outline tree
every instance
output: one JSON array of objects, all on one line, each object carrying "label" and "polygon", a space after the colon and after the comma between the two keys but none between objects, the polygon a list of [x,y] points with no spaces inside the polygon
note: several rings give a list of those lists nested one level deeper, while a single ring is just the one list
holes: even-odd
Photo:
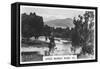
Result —
[{"label": "tree", "polygon": [[30,15],[28,15],[25,13],[23,14],[22,15],[22,26],[21,24],[22,28],[22,37],[24,37],[29,38],[33,36],[37,37],[37,36],[41,35],[43,29],[44,21],[43,23],[43,18],[42,17],[37,15],[34,13],[30,13]]},{"label": "tree", "polygon": [[74,18],[73,23],[75,24],[75,28],[73,29],[72,38],[72,46],[76,47],[77,46],[81,46],[82,48],[82,53],[85,54],[85,53],[92,54],[93,52],[93,47],[94,37],[93,32],[94,34],[94,27],[93,29],[94,21],[93,23],[94,19],[94,15],[92,11],[86,11],[84,15],[83,16],[79,15],[78,17],[79,19]]},{"label": "tree", "polygon": [[75,16],[73,22],[75,26],[72,30],[72,46],[76,47],[80,46],[80,42],[83,41],[81,39],[82,27],[82,19],[83,19],[81,15],[77,16],[80,18],[78,19],[75,18]]}]

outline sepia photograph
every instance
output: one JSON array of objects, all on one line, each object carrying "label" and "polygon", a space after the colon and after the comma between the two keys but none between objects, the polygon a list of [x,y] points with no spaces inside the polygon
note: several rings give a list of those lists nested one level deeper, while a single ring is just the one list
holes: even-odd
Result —
[{"label": "sepia photograph", "polygon": [[66,61],[70,61],[87,60],[91,60],[95,59],[95,22],[95,10],[93,9],[88,9],[70,8],[53,7],[49,7],[43,6],[44,7],[38,6],[33,6],[21,5],[20,8],[20,63],[36,63],[49,62]]}]

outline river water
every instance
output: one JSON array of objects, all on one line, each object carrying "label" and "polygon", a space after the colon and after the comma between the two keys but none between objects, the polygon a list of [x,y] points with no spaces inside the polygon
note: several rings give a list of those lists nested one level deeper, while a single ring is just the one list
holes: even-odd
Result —
[{"label": "river water", "polygon": [[[55,39],[56,48],[52,53],[52,55],[66,55],[73,54],[73,51],[72,53],[71,48],[72,46],[70,41],[64,40],[60,38],[55,38],[56,40]],[[32,52],[36,51],[43,55],[46,53],[44,52],[50,50],[46,47],[39,47],[41,48],[33,47],[26,47],[28,48],[24,47],[20,50],[23,52]],[[40,36],[38,40],[49,42],[49,39],[46,41],[44,36],[41,36],[41,38]],[[33,40],[34,40],[34,36],[33,38],[30,39]]]}]

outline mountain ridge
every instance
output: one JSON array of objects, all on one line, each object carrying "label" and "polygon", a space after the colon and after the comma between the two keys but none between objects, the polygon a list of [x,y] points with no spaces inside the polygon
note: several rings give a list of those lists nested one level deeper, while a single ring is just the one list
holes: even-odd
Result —
[{"label": "mountain ridge", "polygon": [[74,27],[73,21],[74,20],[70,18],[66,18],[64,19],[58,19],[47,21],[44,23],[47,24],[48,26],[55,27],[70,27],[70,28]]}]

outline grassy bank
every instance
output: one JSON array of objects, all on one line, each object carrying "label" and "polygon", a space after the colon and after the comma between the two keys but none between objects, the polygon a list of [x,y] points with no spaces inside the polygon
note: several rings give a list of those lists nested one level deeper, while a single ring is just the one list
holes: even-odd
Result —
[{"label": "grassy bank", "polygon": [[[43,61],[43,55],[40,54],[36,51],[32,52],[21,52],[22,62],[35,61]],[[23,50],[23,47],[27,47],[25,48],[32,47],[38,47],[36,48],[44,47],[48,47],[48,45],[49,43],[43,41],[37,40],[30,41],[32,40],[28,41],[24,41],[26,40],[22,41],[22,45],[21,46]]]},{"label": "grassy bank", "polygon": [[48,47],[48,45],[49,43],[43,41],[37,40],[30,41],[32,40],[28,41],[22,41],[22,45],[20,46],[25,47],[31,47],[29,46],[34,47],[39,47],[37,48],[42,47]]}]

